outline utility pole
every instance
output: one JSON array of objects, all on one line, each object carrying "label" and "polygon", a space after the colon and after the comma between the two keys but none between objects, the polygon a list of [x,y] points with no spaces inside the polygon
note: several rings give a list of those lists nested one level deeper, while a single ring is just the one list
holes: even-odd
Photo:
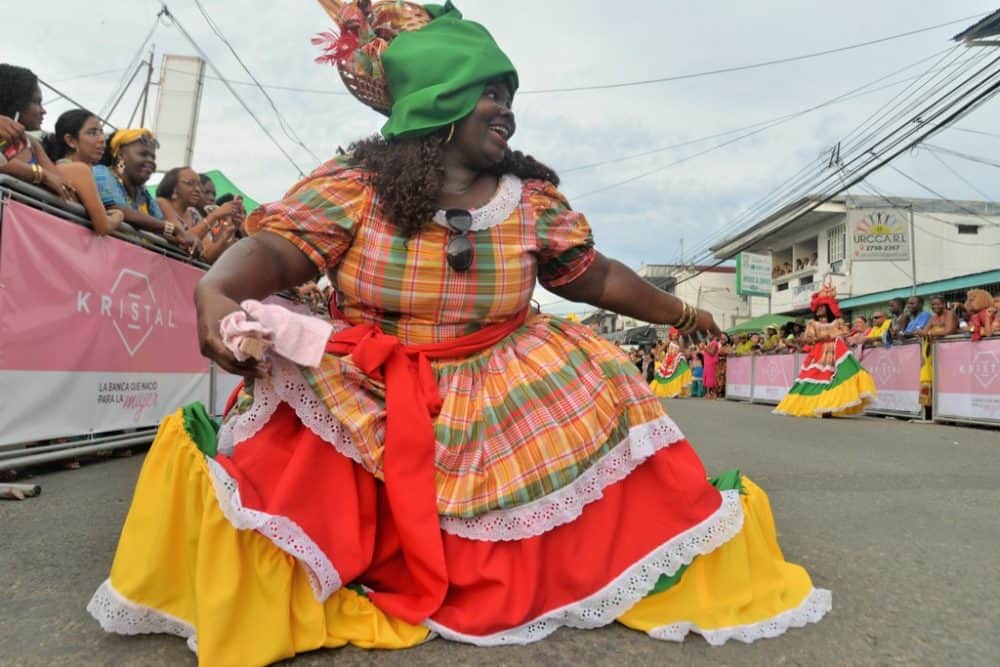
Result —
[{"label": "utility pole", "polygon": [[153,63],[155,51],[155,45],[152,44],[147,64],[147,77],[143,93],[141,114],[139,127],[145,127],[145,120],[150,87],[153,71]]},{"label": "utility pole", "polygon": [[911,296],[916,296],[917,286],[917,278],[916,274],[917,266],[916,257],[914,211],[914,204],[909,204],[909,222],[910,244],[909,250],[911,257]]}]

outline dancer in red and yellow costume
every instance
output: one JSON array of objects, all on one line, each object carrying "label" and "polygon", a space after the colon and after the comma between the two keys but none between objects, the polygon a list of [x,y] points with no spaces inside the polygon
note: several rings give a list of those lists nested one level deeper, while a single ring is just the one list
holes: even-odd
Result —
[{"label": "dancer in red and yellow costume", "polygon": [[775,414],[805,417],[844,416],[862,413],[877,395],[874,380],[853,355],[844,340],[849,331],[842,318],[834,287],[826,285],[813,295],[810,308],[815,318],[807,324],[803,339],[810,347],[794,385],[774,410]]},{"label": "dancer in red and yellow costume", "polygon": [[690,397],[693,374],[679,344],[679,331],[675,328],[671,328],[663,348],[658,354],[654,379],[650,382],[650,387],[654,395],[659,398]]},{"label": "dancer in red and yellow costume", "polygon": [[[200,283],[196,295],[202,349],[225,369],[253,378],[219,429],[200,406],[187,406],[165,420],[143,466],[111,571],[87,607],[106,630],[129,634],[161,632],[185,637],[203,665],[262,665],[322,647],[405,648],[436,637],[485,646],[539,641],[562,626],[591,629],[617,621],[659,639],[679,640],[696,631],[713,644],[773,637],[821,618],[831,608],[831,593],[814,587],[804,568],[783,561],[765,492],[735,471],[710,480],[697,455],[624,354],[587,328],[529,309],[536,280],[561,296],[657,323],[717,334],[711,315],[683,303],[596,251],[587,221],[559,194],[555,172],[506,146],[515,126],[510,106],[519,78],[485,28],[464,19],[451,5],[422,7],[423,22],[406,3],[344,5],[326,2],[343,30],[329,49],[346,78],[379,72],[351,89],[390,114],[381,135],[358,143],[293,187],[284,200],[263,207],[247,221],[253,233],[225,253]],[[332,323],[264,325],[260,299],[324,272],[339,291]],[[240,356],[249,337],[221,332],[241,323],[258,326],[264,362]],[[391,104],[367,95],[380,80],[387,83]],[[311,337],[321,342],[315,356],[295,350]]]}]

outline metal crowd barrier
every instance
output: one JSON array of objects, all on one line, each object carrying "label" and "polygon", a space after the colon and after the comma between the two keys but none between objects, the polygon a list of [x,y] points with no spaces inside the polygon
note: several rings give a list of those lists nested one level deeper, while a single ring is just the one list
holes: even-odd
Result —
[{"label": "metal crowd barrier", "polygon": [[[933,420],[942,423],[957,423],[995,427],[1000,426],[1000,336],[973,342],[969,336],[965,334],[936,339],[932,344],[933,376],[931,386]],[[921,418],[925,410],[920,402],[920,379],[924,358],[921,341],[909,340],[889,346],[851,350],[875,381],[879,396],[865,412],[869,415]],[[766,354],[751,356],[730,356],[727,360],[726,399],[734,401],[767,404],[777,404],[792,385],[804,358],[802,354]]]}]

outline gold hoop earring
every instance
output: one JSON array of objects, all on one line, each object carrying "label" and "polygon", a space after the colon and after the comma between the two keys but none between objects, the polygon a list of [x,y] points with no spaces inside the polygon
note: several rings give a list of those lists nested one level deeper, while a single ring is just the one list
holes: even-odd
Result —
[{"label": "gold hoop earring", "polygon": [[452,141],[455,131],[455,123],[451,123],[450,130],[447,137],[444,142],[444,145],[448,145]]}]

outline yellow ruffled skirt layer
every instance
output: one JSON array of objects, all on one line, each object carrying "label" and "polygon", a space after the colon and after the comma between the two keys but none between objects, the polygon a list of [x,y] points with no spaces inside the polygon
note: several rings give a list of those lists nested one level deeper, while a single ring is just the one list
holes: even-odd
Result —
[{"label": "yellow ruffled skirt layer", "polygon": [[649,384],[653,394],[659,398],[673,398],[681,396],[689,396],[693,379],[692,370],[688,369],[669,380],[661,382],[658,377]]},{"label": "yellow ruffled skirt layer", "polygon": [[830,591],[814,588],[807,572],[800,566],[786,562],[779,547],[773,518],[766,493],[748,478],[742,477],[742,502],[745,524],[735,537],[713,552],[696,558],[683,574],[681,580],[665,591],[648,596],[617,619],[620,623],[659,639],[680,641],[690,632],[701,634],[710,644],[719,645],[730,639],[747,642],[783,634],[789,627],[800,627],[819,620],[831,607]]},{"label": "yellow ruffled skirt layer", "polygon": [[803,417],[821,417],[825,414],[836,416],[849,416],[863,413],[877,395],[877,388],[871,375],[863,369],[834,387],[814,395],[800,394],[789,392],[774,410],[775,414]]},{"label": "yellow ruffled skirt layer", "polygon": [[[307,651],[351,644],[365,648],[399,649],[419,644],[430,638],[429,630],[385,615],[365,597],[343,587],[323,603],[317,602],[303,566],[256,531],[237,529],[221,511],[206,458],[186,432],[180,411],[164,420],[156,442],[147,455],[108,580],[99,588],[88,608],[106,630],[124,634],[167,633],[185,637],[203,665],[264,665]],[[701,633],[713,645],[732,639],[748,641],[782,634],[786,629],[817,621],[830,609],[830,592],[814,588],[805,570],[782,559],[767,495],[745,476],[739,501],[744,519],[740,533],[715,550],[694,560],[671,588],[645,597],[619,618],[619,622],[657,638],[679,641],[689,632]]]},{"label": "yellow ruffled skirt layer", "polygon": [[236,529],[219,508],[205,457],[187,435],[179,412],[165,420],[144,464],[109,577],[87,608],[107,630],[128,634],[162,631],[187,637],[203,665],[265,665],[309,650],[353,644],[365,648],[399,649],[426,641],[429,630],[386,616],[365,597],[343,587],[322,603],[316,601],[305,571],[292,556],[278,549],[269,539],[254,531]]}]

